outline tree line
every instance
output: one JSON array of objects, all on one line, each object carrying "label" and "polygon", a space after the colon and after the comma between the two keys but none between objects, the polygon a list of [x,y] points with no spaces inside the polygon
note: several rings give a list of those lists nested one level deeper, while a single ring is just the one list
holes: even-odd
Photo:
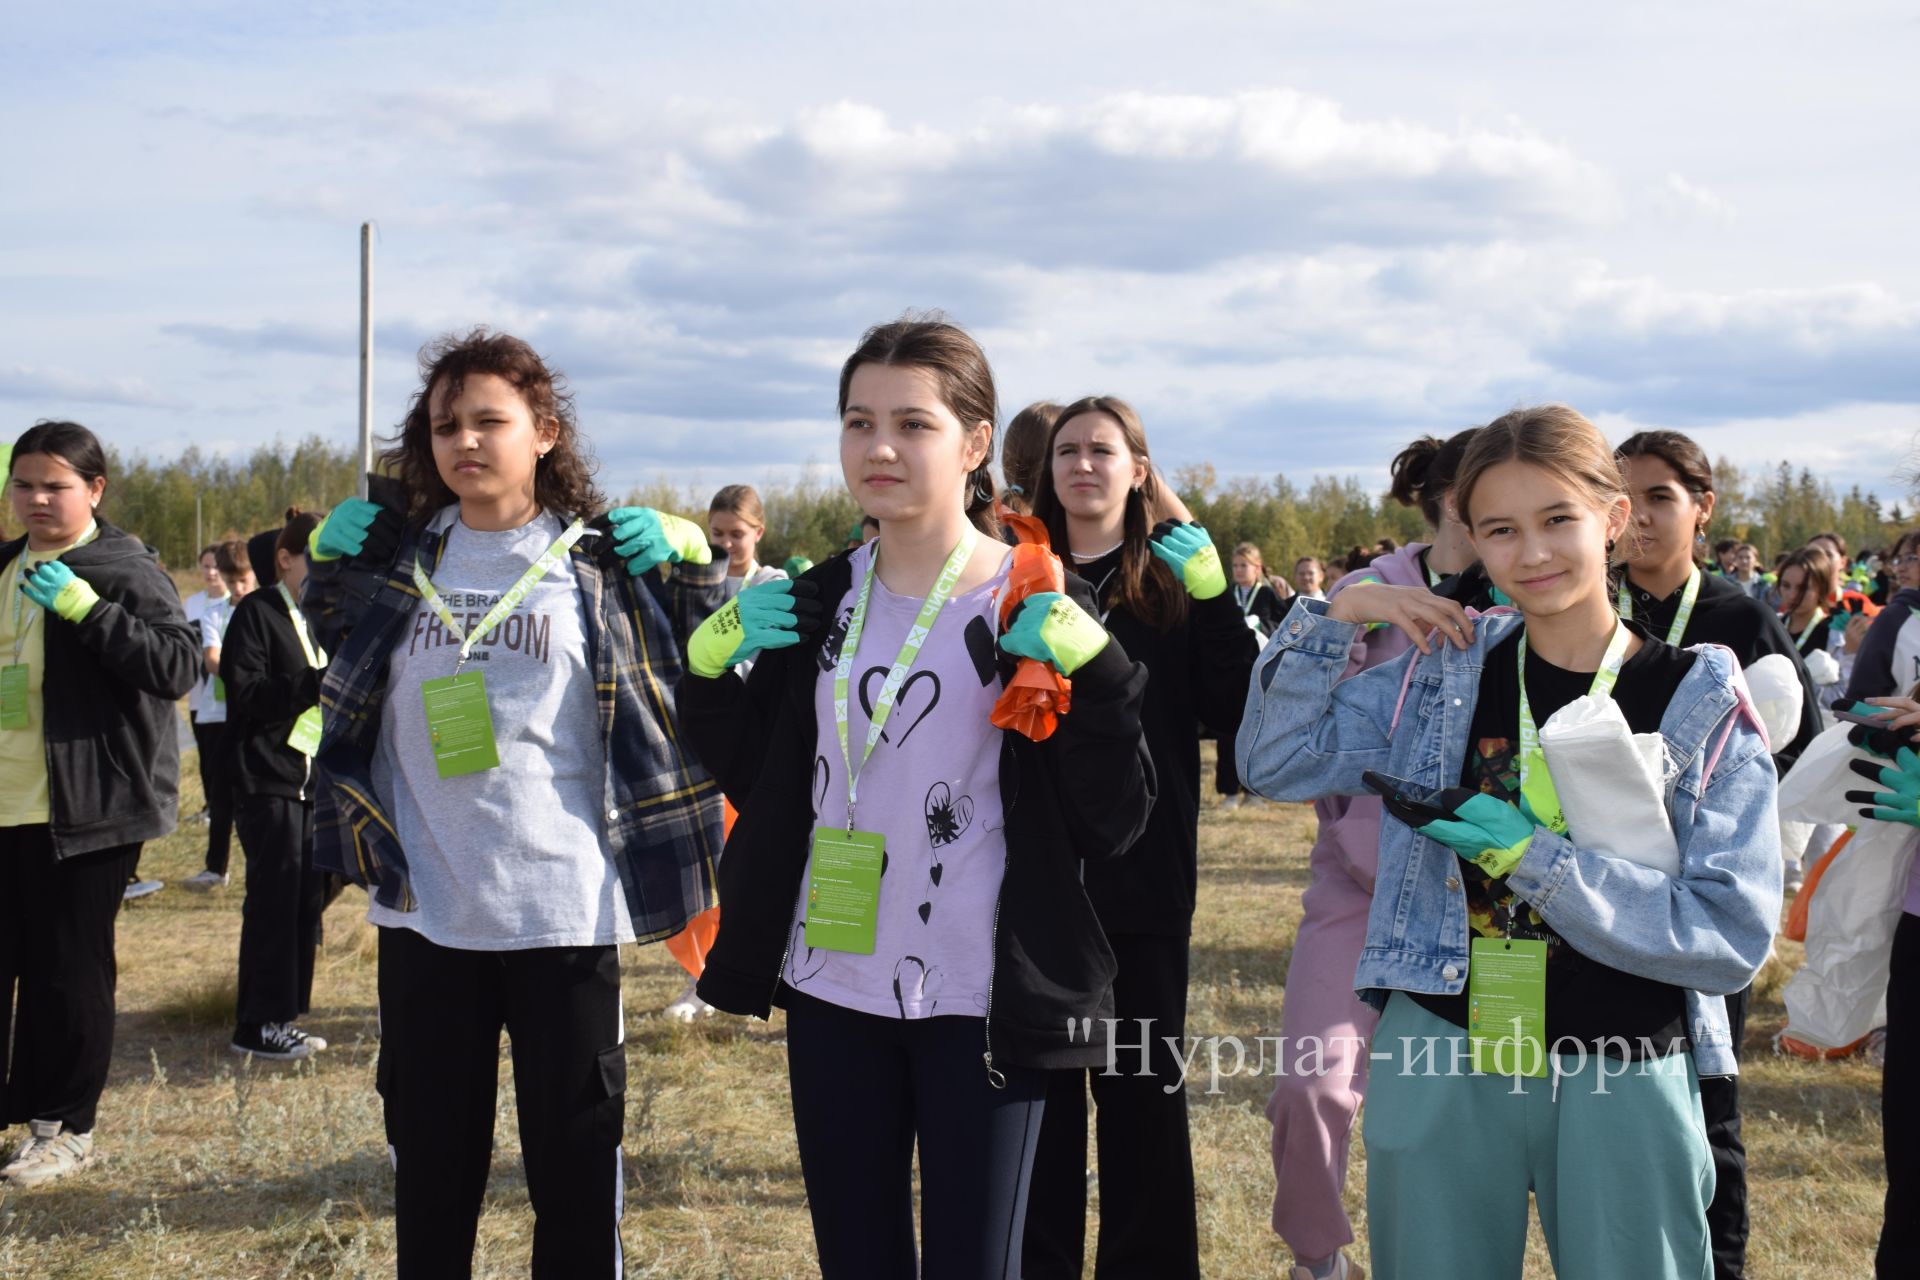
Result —
[{"label": "tree line", "polygon": [[[202,544],[279,527],[289,507],[322,512],[357,490],[356,452],[313,435],[295,444],[262,444],[243,456],[214,457],[193,446],[171,460],[109,450],[109,487],[101,510],[113,522],[145,539],[171,568],[188,569]],[[1270,571],[1288,575],[1299,556],[1341,557],[1354,545],[1371,547],[1383,536],[1402,543],[1421,537],[1419,512],[1399,506],[1355,477],[1314,476],[1303,485],[1283,474],[1221,480],[1212,464],[1200,463],[1175,470],[1172,485],[1225,552],[1244,540],[1261,548]],[[1887,547],[1907,519],[1898,505],[1885,512],[1877,498],[1853,487],[1843,494],[1808,470],[1783,461],[1747,469],[1724,457],[1715,463],[1718,504],[1709,538],[1732,536],[1756,544],[1764,558],[1800,546],[1815,532],[1838,531],[1855,550]],[[759,559],[777,565],[795,553],[819,560],[844,546],[862,514],[836,475],[810,467],[793,480],[759,486],[768,519]],[[622,504],[655,506],[703,520],[710,493],[661,475],[621,496]],[[0,516],[9,536],[18,536],[10,512]]]}]

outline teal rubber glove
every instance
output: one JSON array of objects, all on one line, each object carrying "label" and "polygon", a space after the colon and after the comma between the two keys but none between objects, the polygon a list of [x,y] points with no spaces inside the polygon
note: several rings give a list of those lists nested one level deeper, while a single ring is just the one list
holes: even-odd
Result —
[{"label": "teal rubber glove", "polygon": [[49,560],[39,565],[20,583],[20,590],[36,603],[70,623],[78,624],[86,618],[100,597],[90,584],[76,576],[68,566],[57,560]]},{"label": "teal rubber glove", "polygon": [[1901,746],[1897,750],[1890,765],[1880,766],[1868,761],[1852,761],[1850,767],[1853,771],[1887,789],[1883,791],[1850,791],[1845,793],[1845,800],[1862,806],[1861,815],[1880,821],[1896,822],[1920,828],[1920,758],[1911,747]]},{"label": "teal rubber glove", "polygon": [[674,515],[643,507],[621,507],[607,512],[616,553],[624,560],[631,575],[639,576],[664,563],[687,563],[702,565],[711,564],[712,554],[706,531],[692,522]]},{"label": "teal rubber glove", "polygon": [[793,646],[817,629],[821,615],[817,586],[813,582],[778,580],[745,589],[696,628],[689,640],[689,669],[696,675],[712,679],[761,651]]},{"label": "teal rubber glove", "polygon": [[1197,524],[1168,521],[1157,526],[1149,544],[1150,551],[1169,567],[1182,582],[1189,595],[1198,600],[1209,600],[1224,594],[1227,588],[1227,578],[1217,549],[1204,528]]},{"label": "teal rubber glove", "polygon": [[1463,859],[1479,866],[1491,877],[1503,877],[1510,873],[1523,857],[1535,833],[1536,825],[1530,816],[1514,806],[1483,792],[1473,796],[1456,810],[1454,818],[1434,820],[1416,828],[1423,834],[1447,846]]},{"label": "teal rubber glove", "polygon": [[1112,638],[1101,624],[1065,595],[1055,592],[1039,592],[1024,599],[1011,625],[998,643],[1004,653],[1049,663],[1063,676],[1070,676],[1104,649]]},{"label": "teal rubber glove", "polygon": [[328,561],[360,555],[367,543],[369,531],[386,509],[379,504],[361,498],[347,498],[337,505],[309,536],[308,550],[311,560]]}]

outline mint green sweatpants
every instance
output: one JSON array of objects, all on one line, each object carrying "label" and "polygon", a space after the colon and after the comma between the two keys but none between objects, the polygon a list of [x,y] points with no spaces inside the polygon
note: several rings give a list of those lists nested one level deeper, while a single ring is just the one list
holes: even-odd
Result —
[{"label": "mint green sweatpants", "polygon": [[1558,1280],[1709,1280],[1712,1273],[1705,1216],[1715,1183],[1692,1058],[1686,1052],[1638,1063],[1554,1054],[1562,1075],[1532,1079],[1469,1073],[1464,1031],[1395,992],[1372,1039],[1371,1084],[1363,1118],[1371,1259],[1377,1280],[1520,1280],[1531,1189]]}]

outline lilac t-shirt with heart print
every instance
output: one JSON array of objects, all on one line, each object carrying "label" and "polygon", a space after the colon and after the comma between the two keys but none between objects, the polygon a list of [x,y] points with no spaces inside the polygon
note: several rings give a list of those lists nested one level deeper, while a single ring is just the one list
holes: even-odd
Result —
[{"label": "lilac t-shirt with heart print", "polygon": [[[1007,855],[998,768],[1003,732],[990,724],[990,712],[1002,689],[995,658],[997,609],[1007,579],[1005,564],[990,583],[946,602],[896,700],[883,736],[860,772],[857,827],[886,836],[874,954],[859,955],[808,948],[804,937],[805,881],[796,906],[785,980],[801,992],[840,1006],[885,1017],[985,1016],[992,965],[992,922]],[[846,771],[834,727],[832,673],[874,544],[870,543],[852,556],[853,586],[837,606],[833,625],[817,653],[816,710],[819,725],[812,783],[818,825],[846,826]],[[890,591],[875,577],[858,654],[849,680],[848,741],[856,760],[864,745],[874,701],[922,602]]]}]

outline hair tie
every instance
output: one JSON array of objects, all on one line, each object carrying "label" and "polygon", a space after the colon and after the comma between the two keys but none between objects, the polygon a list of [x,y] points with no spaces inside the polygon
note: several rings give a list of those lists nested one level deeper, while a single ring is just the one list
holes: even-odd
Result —
[{"label": "hair tie", "polygon": [[1025,491],[1022,485],[1015,484],[1009,484],[1005,486],[1005,492],[1025,496]]}]

